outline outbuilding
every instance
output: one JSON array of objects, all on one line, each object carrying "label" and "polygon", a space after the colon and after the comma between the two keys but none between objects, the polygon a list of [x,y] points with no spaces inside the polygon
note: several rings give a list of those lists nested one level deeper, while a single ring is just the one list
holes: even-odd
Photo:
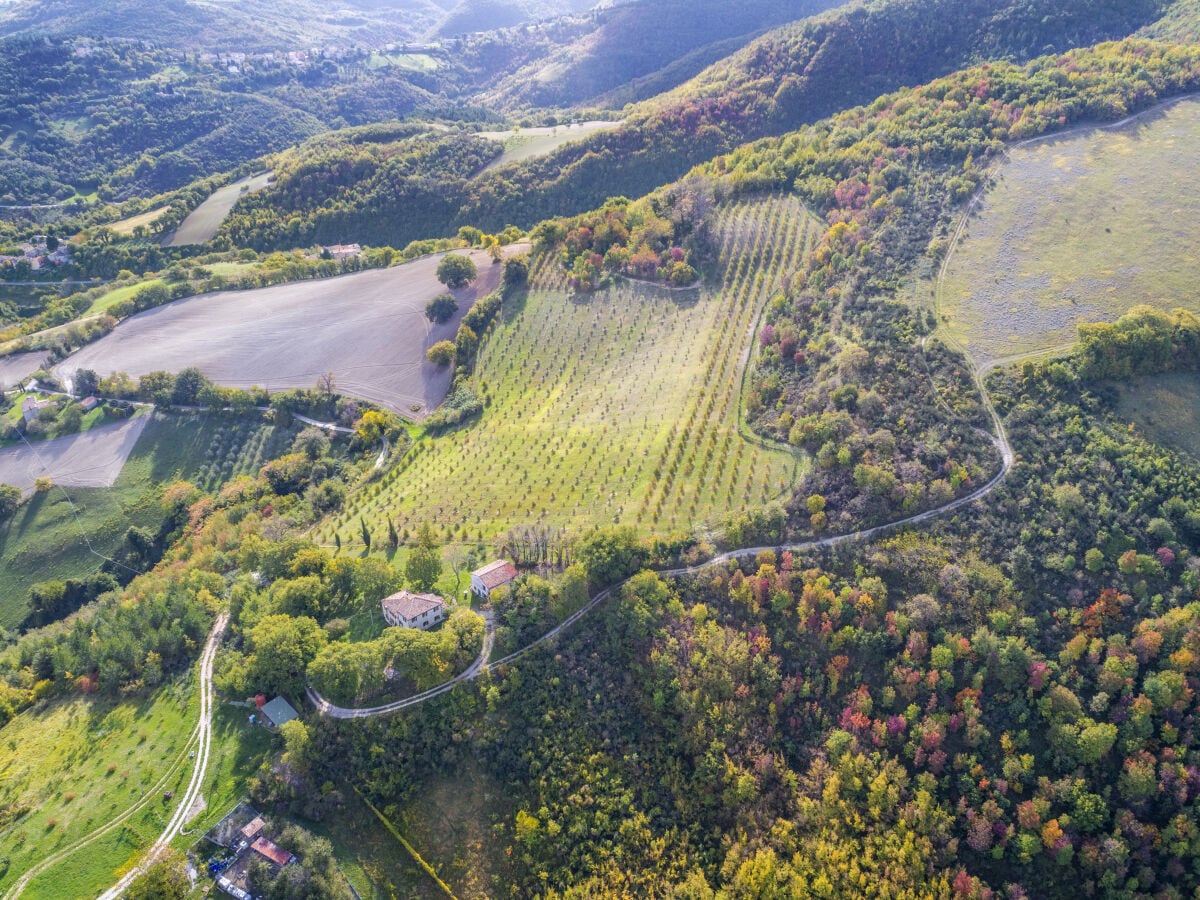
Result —
[{"label": "outbuilding", "polygon": [[497,560],[471,573],[471,590],[479,597],[485,600],[489,599],[492,591],[499,587],[510,583],[518,577],[517,569],[512,563],[505,560]]}]

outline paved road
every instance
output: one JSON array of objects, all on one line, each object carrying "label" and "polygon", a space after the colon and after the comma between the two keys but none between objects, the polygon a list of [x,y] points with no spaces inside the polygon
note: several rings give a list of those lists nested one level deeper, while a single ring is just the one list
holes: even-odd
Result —
[{"label": "paved road", "polygon": [[[1001,455],[1001,469],[988,482],[970,493],[940,507],[892,522],[855,532],[790,545],[746,547],[724,552],[699,565],[661,570],[657,573],[666,576],[691,576],[709,567],[769,550],[801,552],[831,548],[844,543],[868,540],[895,529],[919,524],[949,514],[989,495],[1009,473],[1014,463],[1014,454],[1001,420],[982,384],[982,373],[975,373],[986,409],[993,421],[997,433],[989,436]],[[523,648],[498,660],[489,660],[494,628],[488,617],[483,650],[471,667],[448,681],[415,695],[389,703],[371,707],[347,708],[332,704],[311,687],[307,687],[307,695],[320,714],[338,719],[366,718],[393,713],[427,701],[448,692],[461,682],[472,680],[493,668],[508,664],[555,638],[623,586],[627,580],[604,590],[557,626]]]},{"label": "paved road", "polygon": [[211,752],[212,674],[214,657],[228,621],[228,613],[222,613],[215,623],[201,656],[200,665],[200,691],[199,742],[192,776],[172,816],[160,836],[144,855],[140,863],[135,866],[115,885],[100,896],[100,900],[117,900],[137,877],[166,849],[188,820],[190,811],[201,795]]}]

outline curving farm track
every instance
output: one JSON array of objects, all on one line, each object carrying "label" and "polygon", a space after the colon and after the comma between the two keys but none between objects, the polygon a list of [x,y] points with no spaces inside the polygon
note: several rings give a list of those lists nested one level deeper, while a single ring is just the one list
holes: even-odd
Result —
[{"label": "curving farm track", "polygon": [[140,862],[134,866],[111,888],[100,896],[100,900],[118,900],[130,885],[169,845],[186,823],[189,813],[201,794],[211,752],[212,686],[213,664],[216,652],[228,621],[228,613],[221,613],[217,619],[203,651],[200,663],[200,714],[197,728],[199,732],[194,769],[187,786],[170,820],[162,833],[146,852]]}]

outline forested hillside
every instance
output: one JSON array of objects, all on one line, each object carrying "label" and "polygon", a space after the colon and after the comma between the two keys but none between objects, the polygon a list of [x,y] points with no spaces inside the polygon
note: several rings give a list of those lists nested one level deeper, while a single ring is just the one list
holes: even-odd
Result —
[{"label": "forested hillside", "polygon": [[[637,574],[588,626],[466,689],[405,714],[366,722],[320,722],[311,733],[312,785],[349,766],[374,802],[398,816],[421,804],[428,786],[474,764],[500,800],[479,807],[492,826],[489,838],[466,851],[491,886],[567,897],[683,891],[687,896],[1177,897],[1197,889],[1196,665],[1200,473],[1189,461],[1132,433],[1102,400],[1105,379],[1197,368],[1195,317],[1142,310],[1113,325],[1089,327],[1069,358],[996,375],[989,383],[1019,462],[994,494],[929,526],[818,555],[767,552],[674,581]],[[1200,85],[1200,50],[1129,41],[1018,66],[989,64],[892,96],[779,140],[762,142],[706,166],[718,197],[791,186],[826,215],[830,230],[774,306],[774,320],[759,338],[759,425],[789,416],[800,439],[817,433],[815,485],[844,487],[797,504],[797,528],[840,532],[915,509],[964,475],[928,416],[980,421],[958,359],[933,341],[922,354],[922,315],[895,295],[928,246],[936,260],[938,221],[963,204],[1002,141],[1061,128],[1079,119],[1113,118]],[[579,559],[594,585],[634,571],[644,560],[611,530],[581,543]],[[497,603],[514,622],[533,621],[561,597],[531,575]],[[309,795],[281,779],[266,778],[259,789],[298,808]],[[920,484],[932,452],[947,485]],[[372,765],[380,757],[410,760],[406,768]]]},{"label": "forested hillside", "polygon": [[[479,174],[452,169],[447,178],[430,171],[422,183],[430,188],[427,200],[405,188],[398,193],[405,203],[382,203],[370,179],[362,186],[337,179],[300,188],[284,181],[253,199],[254,247],[285,247],[292,238],[370,241],[382,233],[390,240],[425,233],[447,234],[466,224],[493,231],[512,223],[525,228],[544,218],[600,205],[609,195],[641,195],[753,137],[781,133],[898,86],[923,82],[981,56],[1029,57],[1048,47],[1065,48],[1098,39],[1123,36],[1158,14],[1158,0],[1119,5],[1088,0],[1022,0],[880,0],[843,9],[772,32],[675,91],[636,107],[621,127],[588,136],[547,155],[501,166]],[[348,171],[361,151],[355,148],[336,160],[323,148],[320,164]],[[245,220],[230,220],[228,232],[235,242],[248,239]],[[303,193],[299,206],[285,200]]]},{"label": "forested hillside", "polygon": [[[661,85],[658,90],[669,89],[702,69],[707,63],[731,53],[764,29],[805,18],[837,5],[840,0],[745,0],[733,15],[724,0],[637,0],[597,12],[598,27],[535,63],[517,71],[484,94],[487,101],[505,106],[553,107],[583,105],[624,105],[616,99],[627,86],[640,80]],[[657,22],[670,23],[668,27],[657,27]],[[634,91],[646,91],[645,83]]]}]

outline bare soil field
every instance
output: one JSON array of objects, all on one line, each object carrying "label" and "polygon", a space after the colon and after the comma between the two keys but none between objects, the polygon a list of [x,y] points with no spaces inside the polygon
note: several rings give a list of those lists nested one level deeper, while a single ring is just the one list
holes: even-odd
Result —
[{"label": "bare soil field", "polygon": [[92,368],[104,376],[120,370],[136,377],[154,370],[176,371],[194,365],[217,384],[234,387],[260,386],[273,390],[313,386],[322,373],[333,371],[340,392],[370,400],[407,417],[421,420],[443,400],[452,376],[451,367],[438,367],[426,360],[425,351],[435,342],[454,338],[458,323],[475,299],[497,288],[503,269],[479,250],[468,252],[478,267],[479,277],[473,285],[454,292],[459,301],[458,313],[448,322],[436,327],[423,316],[426,303],[444,289],[435,277],[440,254],[388,269],[371,270],[330,279],[307,281],[249,291],[213,293],[186,299],[132,316],[103,339],[85,347],[56,367],[66,378],[79,368]]},{"label": "bare soil field", "polygon": [[20,445],[0,450],[0,482],[14,485],[27,494],[33,490],[36,478],[49,476],[56,485],[72,487],[109,487],[114,483],[150,417],[139,416],[126,421],[107,426],[100,426],[81,433],[35,443],[30,446]]},{"label": "bare soil field", "polygon": [[0,357],[0,388],[10,388],[39,369],[50,355],[45,350],[12,354],[7,356]]},{"label": "bare soil field", "polygon": [[167,242],[165,246],[178,246],[203,243],[213,238],[220,226],[241,196],[264,189],[269,184],[274,173],[264,172],[240,180],[218,190],[187,216]]},{"label": "bare soil field", "polygon": [[937,285],[939,309],[950,337],[961,343],[979,365],[1048,352],[1074,343],[1079,323],[1114,320],[1135,304],[1147,303],[1162,309],[1182,307],[1200,311],[1194,276],[1200,259],[1200,195],[1188,187],[1200,173],[1200,157],[1194,152],[1200,137],[1200,100],[1191,99],[1158,108],[1114,128],[1091,128],[1014,146],[997,172],[995,185],[975,203]]}]

